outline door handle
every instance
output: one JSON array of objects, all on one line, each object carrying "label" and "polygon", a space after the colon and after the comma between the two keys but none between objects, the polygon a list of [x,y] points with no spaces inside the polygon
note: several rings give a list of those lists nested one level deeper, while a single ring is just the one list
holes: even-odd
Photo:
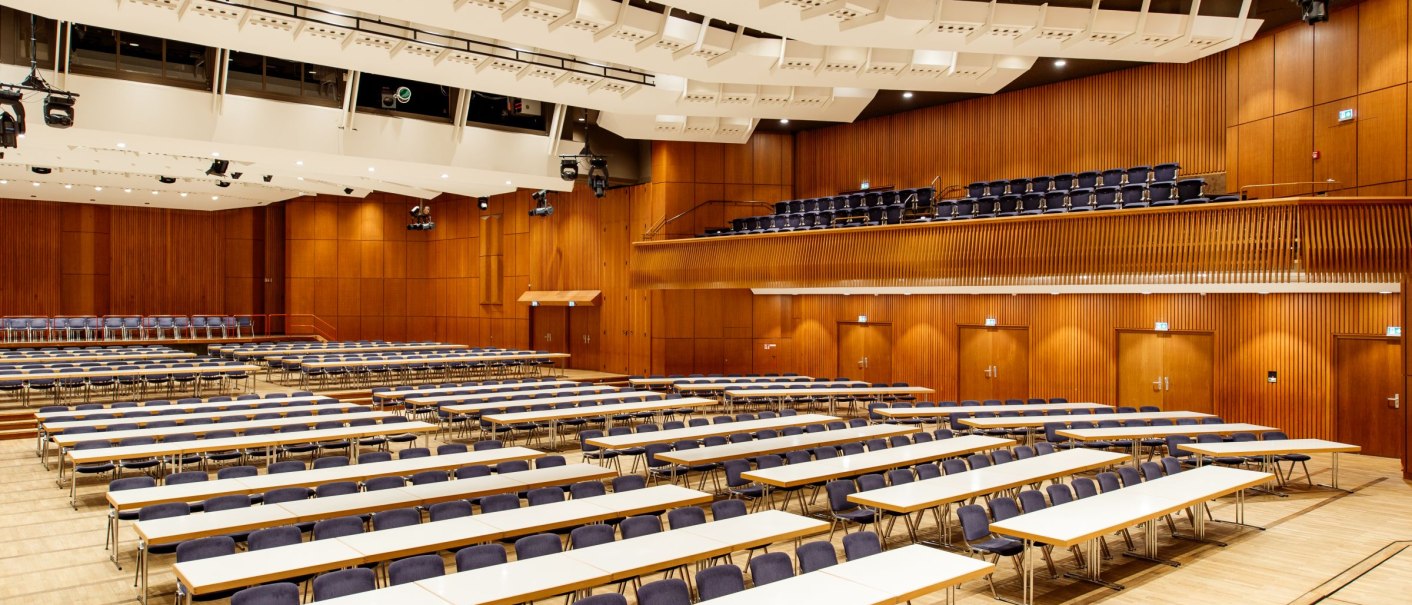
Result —
[{"label": "door handle", "polygon": [[998,378],[998,366],[993,365],[991,366],[992,370],[992,378]]},{"label": "door handle", "polygon": [[991,366],[987,366],[987,367],[983,372],[984,376],[988,378],[992,378],[991,370]]},{"label": "door handle", "polygon": [[1395,394],[1394,396],[1386,399],[1391,403],[1390,407],[1394,409],[1400,408],[1400,394]]},{"label": "door handle", "polygon": [[1163,378],[1164,386],[1164,390],[1166,391],[1170,391],[1170,377],[1165,377]]},{"label": "door handle", "polygon": [[869,363],[869,357],[865,356],[863,359],[863,366],[864,368],[868,368],[870,364]]},{"label": "door handle", "polygon": [[1154,391],[1160,392],[1163,390],[1162,377],[1160,376],[1153,382]]}]

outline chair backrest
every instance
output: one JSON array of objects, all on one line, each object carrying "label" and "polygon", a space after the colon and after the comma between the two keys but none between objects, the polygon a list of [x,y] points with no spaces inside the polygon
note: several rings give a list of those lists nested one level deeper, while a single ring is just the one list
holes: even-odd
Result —
[{"label": "chair backrest", "polygon": [[1077,498],[1080,499],[1098,495],[1098,489],[1096,484],[1092,479],[1084,477],[1074,478],[1071,482],[1071,486]]},{"label": "chair backrest", "polygon": [[880,540],[876,533],[868,531],[861,531],[844,535],[842,541],[846,561],[853,561],[865,557],[881,553],[882,549]]},{"label": "chair backrest", "polygon": [[740,500],[732,499],[713,501],[711,507],[713,520],[718,521],[743,516],[747,514],[747,510],[744,502]]},{"label": "chair backrest", "polygon": [[603,523],[598,523],[579,527],[571,530],[569,540],[572,549],[579,549],[609,543],[615,541],[615,532],[613,526]]},{"label": "chair backrest", "polygon": [[750,574],[754,585],[758,587],[773,582],[787,579],[794,576],[793,564],[788,554],[781,552],[772,552],[753,557],[749,563]]},{"label": "chair backrest", "polygon": [[313,600],[317,602],[374,590],[376,586],[375,575],[371,569],[356,567],[354,568],[325,573],[314,578],[312,585],[313,595]]},{"label": "chair backrest", "polygon": [[520,499],[516,494],[495,494],[481,498],[481,508],[483,514],[488,514],[496,512],[515,509],[519,509]]},{"label": "chair backrest", "polygon": [[795,556],[798,561],[801,575],[839,564],[833,543],[827,541],[813,541],[797,547]]},{"label": "chair backrest", "polygon": [[962,527],[963,538],[968,542],[984,539],[990,536],[989,518],[984,508],[978,505],[972,504],[959,507],[956,512]]},{"label": "chair backrest", "polygon": [[726,564],[712,567],[702,570],[695,575],[699,601],[704,601],[736,593],[745,589],[743,575],[741,569],[735,565]]},{"label": "chair backrest", "polygon": [[555,487],[544,487],[533,489],[527,492],[526,498],[529,506],[536,506],[546,504],[561,502],[565,500],[565,493],[561,488]]},{"label": "chair backrest", "polygon": [[455,553],[455,560],[457,571],[460,572],[483,568],[495,565],[506,563],[508,559],[504,546],[493,543],[462,548]]},{"label": "chair backrest", "polygon": [[524,560],[558,553],[562,551],[562,543],[557,535],[550,533],[542,533],[520,538],[514,542],[514,546],[517,560]]},{"label": "chair backrest", "polygon": [[1172,475],[1182,471],[1182,467],[1178,458],[1168,456],[1161,459],[1161,462],[1163,469],[1167,475]]},{"label": "chair backrest", "polygon": [[628,605],[626,597],[613,591],[612,593],[604,593],[592,595],[588,597],[574,601],[572,605]]},{"label": "chair backrest", "polygon": [[472,505],[467,500],[451,500],[453,501],[442,502],[434,504],[429,508],[429,521],[434,522],[454,518],[467,517],[472,515]]},{"label": "chair backrest", "polygon": [[987,503],[992,518],[997,521],[1013,518],[1021,514],[1019,507],[1015,500],[1009,497],[995,497],[990,499]]},{"label": "chair backrest", "polygon": [[1044,494],[1036,490],[1023,490],[1018,495],[1019,504],[1025,513],[1034,512],[1045,509],[1048,505]]},{"label": "chair backrest", "polygon": [[300,589],[298,585],[290,582],[279,582],[244,589],[237,592],[231,598],[230,605],[300,605]]},{"label": "chair backrest", "polygon": [[670,578],[647,583],[636,590],[636,601],[638,605],[691,605],[690,591],[684,580],[677,578]]},{"label": "chair backrest", "polygon": [[660,533],[662,530],[660,518],[655,515],[640,515],[624,519],[619,525],[620,531],[624,540],[645,535]]},{"label": "chair backrest", "polygon": [[705,513],[703,509],[697,506],[687,506],[668,511],[668,524],[671,529],[677,529],[706,523]]},{"label": "chair backrest", "polygon": [[646,488],[646,481],[644,477],[640,475],[625,475],[611,478],[612,491],[616,493]]},{"label": "chair backrest", "polygon": [[234,554],[235,550],[235,540],[228,536],[213,536],[189,540],[178,544],[175,552],[177,563],[199,560]]},{"label": "chair backrest", "polygon": [[1047,494],[1051,503],[1056,506],[1070,502],[1074,500],[1073,490],[1067,485],[1063,484],[1054,484],[1044,488]]},{"label": "chair backrest", "polygon": [[363,532],[363,519],[358,516],[347,516],[322,520],[315,523],[313,530],[313,540],[329,539],[359,534]]},{"label": "chair backrest", "polygon": [[424,554],[394,561],[387,566],[388,584],[393,586],[441,576],[445,574],[445,564],[440,555],[436,554]]},{"label": "chair backrest", "polygon": [[1106,493],[1120,489],[1121,485],[1117,475],[1111,472],[1100,472],[1096,477],[1099,486],[1105,494]]},{"label": "chair backrest", "polygon": [[418,508],[408,507],[377,512],[373,514],[372,519],[373,529],[377,531],[421,524],[421,514]]}]

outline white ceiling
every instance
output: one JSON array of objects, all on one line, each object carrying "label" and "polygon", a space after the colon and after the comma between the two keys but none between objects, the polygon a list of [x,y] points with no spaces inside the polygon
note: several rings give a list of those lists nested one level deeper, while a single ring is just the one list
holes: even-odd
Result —
[{"label": "white ceiling", "polygon": [[[1170,62],[1189,61],[1252,38],[1261,21],[1100,9],[1078,9],[955,0],[671,0],[665,4],[706,17],[642,9],[614,0],[87,0],[0,0],[1,4],[50,18],[327,66],[597,110],[599,125],[626,138],[744,143],[762,120],[852,121],[883,89],[992,94],[1016,79],[1042,56]],[[44,127],[37,94],[28,99],[30,126],[27,140],[0,160],[0,196],[206,209],[256,205],[307,194],[364,195],[377,189],[426,199],[444,192],[473,196],[490,195],[524,187],[564,190],[573,185],[557,178],[557,155],[564,143],[546,136],[400,118],[121,80],[46,73],[51,82],[81,94],[76,127],[62,130]],[[223,188],[204,172],[215,152],[245,177]],[[0,82],[18,82],[26,70],[0,65]],[[31,165],[54,168],[51,175],[33,175]],[[177,177],[176,184],[160,184],[157,176]]]}]

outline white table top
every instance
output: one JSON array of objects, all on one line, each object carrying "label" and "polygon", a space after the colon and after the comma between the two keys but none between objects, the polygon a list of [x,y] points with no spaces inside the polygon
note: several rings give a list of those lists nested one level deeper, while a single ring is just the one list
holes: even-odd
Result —
[{"label": "white table top", "polygon": [[272,419],[190,425],[179,425],[170,427],[146,428],[132,430],[74,434],[62,433],[53,436],[53,441],[60,446],[67,447],[79,442],[97,440],[116,442],[121,439],[136,437],[163,437],[179,434],[205,434],[210,432],[227,430],[239,432],[258,427],[282,427],[294,425],[312,426],[324,422],[345,422],[367,419],[378,420],[395,415],[388,412],[372,411],[366,412],[331,414],[312,416],[283,417]]},{"label": "white table top", "polygon": [[432,432],[440,429],[437,425],[418,421],[389,424],[304,431],[293,433],[278,433],[267,435],[243,435],[232,438],[210,439],[170,443],[160,442],[148,445],[101,448],[85,450],[67,450],[64,455],[77,464],[204,452],[343,439],[359,438],[379,435]]},{"label": "white table top", "polygon": [[449,605],[449,602],[441,598],[417,582],[381,588],[373,591],[358,593],[338,598],[321,601],[322,605],[387,605],[391,604],[410,605]]},{"label": "white table top", "polygon": [[604,572],[592,565],[561,554],[540,557],[418,581],[417,585],[454,605],[511,605],[528,602],[603,583]]},{"label": "white table top", "polygon": [[[40,420],[59,417],[73,417],[81,419],[89,415],[102,413],[113,414],[119,417],[125,417],[151,415],[159,410],[178,409],[188,412],[195,412],[201,410],[221,410],[236,405],[267,403],[278,403],[283,406],[321,401],[337,401],[333,398],[322,396],[301,396],[264,399],[256,399],[178,404],[155,406],[141,405],[130,408],[113,408],[109,407],[91,410],[74,411],[38,412],[34,415]],[[270,408],[265,411],[274,411],[280,408]]]},{"label": "white table top", "polygon": [[[572,466],[578,478],[565,478],[565,472],[542,473],[538,470],[449,481],[434,484],[318,498],[216,512],[206,512],[179,517],[135,522],[134,529],[150,543],[160,544],[263,527],[314,521],[346,515],[373,513],[390,509],[433,504],[437,502],[520,490],[531,485],[570,483],[578,479],[606,478],[613,475],[612,471],[593,465],[580,464]],[[428,496],[425,490],[413,489],[430,486],[441,488],[435,496]],[[477,519],[489,519],[488,514]],[[542,469],[547,472],[560,469]],[[247,512],[259,509],[259,513]]]},{"label": "white table top", "polygon": [[[241,552],[224,557],[175,564],[175,571],[184,584],[198,594],[282,579],[328,569],[335,569],[368,562],[456,548],[503,538],[511,538],[543,531],[547,528],[562,527],[688,505],[709,503],[712,495],[676,486],[655,486],[638,490],[537,506],[531,511],[542,515],[525,515],[526,508],[452,519],[320,541],[312,541],[265,551]],[[517,584],[508,581],[504,587],[507,595]],[[485,570],[504,570],[507,565],[499,565]],[[561,511],[572,511],[583,516],[577,518]],[[594,578],[603,573],[593,568]],[[540,572],[536,577],[553,575]]]},{"label": "white table top", "polygon": [[209,412],[194,412],[185,414],[128,416],[109,419],[89,420],[81,420],[66,422],[42,422],[42,428],[49,433],[59,433],[78,427],[105,427],[121,424],[134,424],[143,425],[157,421],[170,421],[182,424],[194,419],[218,419],[244,417],[248,419],[259,414],[271,413],[283,416],[290,413],[304,411],[317,412],[330,409],[345,410],[355,407],[367,407],[360,404],[338,402],[318,405],[288,406],[254,409],[229,410]]},{"label": "white table top", "polygon": [[246,372],[253,372],[259,370],[257,366],[224,362],[220,365],[208,366],[195,365],[188,367],[158,367],[142,366],[136,369],[117,369],[106,367],[84,369],[80,372],[27,372],[23,374],[6,376],[7,380],[46,380],[50,379],[137,376],[184,374],[200,374]]},{"label": "white table top", "polygon": [[835,575],[822,573],[826,570],[796,576],[710,600],[711,605],[791,605],[803,603],[811,605],[883,605],[897,602],[887,591],[869,587]]},{"label": "white table top", "polygon": [[586,443],[598,447],[614,449],[648,445],[654,443],[670,443],[683,440],[699,440],[706,437],[755,432],[761,430],[776,430],[793,426],[804,426],[810,424],[824,424],[841,419],[837,417],[820,414],[795,414],[797,415],[707,425],[613,436],[607,436],[587,439]]},{"label": "white table top", "polygon": [[1133,438],[1160,438],[1172,435],[1227,434],[1241,432],[1252,432],[1258,434],[1267,431],[1275,431],[1279,428],[1253,424],[1237,423],[1126,427],[1081,429],[1061,429],[1054,432],[1059,435],[1082,441],[1088,441]]},{"label": "white table top", "polygon": [[[465,407],[480,404],[494,404],[499,406],[594,401],[609,399],[620,396],[650,396],[654,398],[661,397],[661,393],[646,391],[626,391],[616,387],[597,385],[580,386],[520,391],[507,391],[464,395],[422,396],[404,398],[404,400],[415,405],[429,405],[463,401],[466,403],[443,405],[445,409],[456,411],[464,411],[472,409],[485,409]],[[531,395],[529,399],[489,402],[491,398],[514,396]]]},{"label": "white table top", "polygon": [[1179,449],[1209,456],[1257,456],[1299,453],[1355,453],[1361,451],[1361,446],[1318,439],[1288,439],[1286,440],[1270,440],[1243,442],[1195,443],[1181,445]]},{"label": "white table top", "polygon": [[1189,470],[1170,476],[1029,513],[991,524],[991,531],[1019,538],[1036,540],[1061,547],[1082,543],[1094,537],[1147,521],[1273,479],[1273,474],[1225,467],[1208,466]]},{"label": "white table top", "polygon": [[1157,412],[1115,413],[1101,414],[1005,417],[967,418],[958,420],[962,424],[979,428],[1004,428],[1037,427],[1052,423],[1069,423],[1083,421],[1096,423],[1103,420],[1110,420],[1122,422],[1133,420],[1147,421],[1213,417],[1213,414],[1187,411],[1165,411]]},{"label": "white table top", "polygon": [[742,474],[742,478],[779,487],[790,487],[843,477],[853,476],[913,465],[919,463],[1013,445],[1015,440],[982,436],[969,435],[954,438],[921,443],[802,463],[749,471]]},{"label": "white table top", "polygon": [[785,382],[722,382],[688,383],[677,382],[673,385],[676,390],[681,392],[698,391],[715,391],[761,387],[766,389],[783,388],[789,388],[801,385],[813,388],[842,387],[853,387],[864,386],[868,384],[860,381],[789,381]]},{"label": "white table top", "polygon": [[194,502],[222,495],[260,493],[280,488],[301,486],[312,487],[338,481],[360,481],[381,476],[408,475],[427,470],[451,469],[480,464],[493,464],[509,460],[527,460],[544,456],[542,452],[524,447],[510,447],[497,449],[359,464],[274,474],[265,473],[254,477],[227,479],[118,491],[106,492],[109,505],[121,511],[138,509],[145,506],[167,502]]},{"label": "white table top", "polygon": [[861,427],[833,430],[760,440],[661,453],[655,456],[659,459],[679,464],[698,464],[718,462],[732,459],[752,457],[758,455],[806,449],[827,445],[837,445],[843,443],[910,434],[920,431],[915,427],[888,425],[871,425]]},{"label": "white table top", "polygon": [[728,389],[723,392],[730,397],[767,397],[812,396],[826,395],[830,396],[845,395],[879,395],[930,394],[935,392],[931,388],[915,386],[901,387],[875,387],[871,386],[851,387],[813,387],[807,385],[793,388],[735,389]]},{"label": "white table top", "polygon": [[924,407],[889,408],[876,408],[870,411],[886,417],[946,417],[953,413],[1002,412],[1014,411],[1018,412],[1031,411],[1086,410],[1113,407],[1104,404],[1075,402],[1075,403],[1020,404],[1012,405]]},{"label": "white table top", "polygon": [[1074,449],[970,471],[852,494],[847,499],[862,505],[895,512],[912,512],[1057,477],[1071,475],[1081,471],[1120,463],[1129,459],[1127,454],[1087,449]]},{"label": "white table top", "polygon": [[440,363],[496,361],[520,361],[570,358],[570,354],[562,353],[505,353],[501,354],[466,354],[430,356],[418,356],[407,358],[360,359],[333,361],[299,362],[299,368],[313,368],[352,367],[378,365],[409,365],[432,362]]},{"label": "white table top", "polygon": [[[630,403],[616,403],[592,406],[579,406],[571,408],[557,408],[546,410],[484,415],[481,419],[496,424],[509,424],[590,417],[606,416],[618,414],[653,411],[666,409],[691,408],[717,404],[714,400],[694,397],[684,397],[676,399],[667,399]],[[545,403],[538,400],[535,404]]]},{"label": "white table top", "polygon": [[700,377],[664,377],[630,378],[629,383],[635,386],[652,386],[671,385],[679,383],[688,383],[694,381],[702,381],[721,382],[728,381],[749,383],[762,382],[790,382],[813,381],[814,377],[806,376],[758,376],[728,375],[726,376]]},{"label": "white table top", "polygon": [[6,355],[0,356],[0,364],[18,364],[62,362],[101,361],[114,361],[148,359],[176,359],[197,357],[195,353],[167,350],[155,350],[147,352],[138,351],[109,354],[95,354],[91,353],[68,355],[44,355],[16,356]]},{"label": "white table top", "polygon": [[984,576],[994,571],[996,565],[987,561],[920,545],[913,544],[822,569],[818,572],[827,574],[887,593],[896,602],[900,603]]},{"label": "white table top", "polygon": [[[562,388],[578,386],[584,386],[584,383],[565,380],[545,379],[540,381],[528,382],[520,382],[501,384],[479,384],[468,386],[446,387],[435,387],[401,390],[389,390],[373,392],[373,396],[388,399],[397,400],[409,397],[427,397],[451,394],[502,393],[512,393],[525,392],[532,390]],[[527,386],[534,386],[535,389],[516,390]]]}]

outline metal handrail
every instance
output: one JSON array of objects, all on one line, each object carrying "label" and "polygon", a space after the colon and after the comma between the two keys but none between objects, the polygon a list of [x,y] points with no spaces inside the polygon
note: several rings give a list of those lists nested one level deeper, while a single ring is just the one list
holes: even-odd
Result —
[{"label": "metal handrail", "polygon": [[668,225],[684,217],[705,206],[718,204],[722,205],[737,206],[763,206],[773,211],[774,205],[769,203],[754,201],[718,200],[709,200],[697,204],[691,208],[676,215],[662,220],[647,230],[643,235],[643,240],[652,240]]}]

